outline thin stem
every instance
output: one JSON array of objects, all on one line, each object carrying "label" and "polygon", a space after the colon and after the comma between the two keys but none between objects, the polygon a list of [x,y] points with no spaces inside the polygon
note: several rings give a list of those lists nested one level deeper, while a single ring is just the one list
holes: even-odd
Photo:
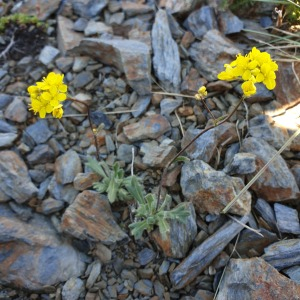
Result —
[{"label": "thin stem", "polygon": [[158,207],[158,206],[161,194],[162,187],[162,183],[167,173],[168,169],[173,162],[189,147],[202,135],[211,129],[212,129],[224,123],[230,119],[232,115],[236,112],[238,108],[244,100],[246,98],[242,97],[237,105],[230,114],[223,119],[220,123],[218,123],[206,128],[203,130],[194,138],[182,149],[174,156],[170,162],[169,161],[163,171],[160,182],[158,192],[158,200],[156,208],[157,211]]},{"label": "thin stem", "polygon": [[99,147],[97,137],[93,129],[91,118],[91,115],[89,105],[79,100],[72,98],[68,98],[65,100],[68,100],[79,103],[83,105],[87,108],[87,114],[89,122],[89,125],[93,135],[96,149],[96,157],[99,162],[100,160],[99,151]]}]

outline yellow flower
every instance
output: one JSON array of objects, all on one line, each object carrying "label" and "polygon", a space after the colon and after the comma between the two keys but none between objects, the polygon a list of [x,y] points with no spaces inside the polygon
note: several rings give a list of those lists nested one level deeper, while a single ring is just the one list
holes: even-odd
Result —
[{"label": "yellow flower", "polygon": [[256,88],[253,82],[254,81],[248,80],[250,81],[246,81],[241,85],[242,91],[243,89],[244,96],[248,97],[255,94],[256,92]]},{"label": "yellow flower", "polygon": [[207,97],[207,91],[205,86],[201,86],[198,90],[198,93],[194,96],[196,100],[202,100],[206,95]]},{"label": "yellow flower", "polygon": [[55,72],[51,72],[45,77],[44,77],[42,82],[37,82],[35,86],[29,86],[27,90],[30,94],[31,102],[29,105],[31,110],[36,114],[39,113],[40,118],[45,118],[47,113],[52,113],[53,116],[57,118],[61,118],[63,114],[63,110],[61,102],[66,99],[67,86],[63,82],[64,75],[53,73]]}]

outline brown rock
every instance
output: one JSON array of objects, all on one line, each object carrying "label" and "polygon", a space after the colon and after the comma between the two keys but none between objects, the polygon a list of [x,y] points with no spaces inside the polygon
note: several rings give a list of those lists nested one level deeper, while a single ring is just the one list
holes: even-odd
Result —
[{"label": "brown rock", "polygon": [[6,109],[4,114],[5,118],[19,123],[25,122],[27,118],[28,112],[27,108],[23,101],[23,98],[25,97],[15,97],[13,101],[10,103]]},{"label": "brown rock", "polygon": [[193,115],[194,113],[193,107],[189,106],[182,106],[184,107],[179,107],[178,110],[178,114],[179,116],[183,116],[184,117]]},{"label": "brown rock", "polygon": [[122,4],[122,9],[128,17],[130,17],[141,14],[145,14],[148,13],[153,12],[153,8],[147,5],[139,3],[136,3],[128,1],[123,1]]},{"label": "brown rock", "polygon": [[19,203],[22,203],[37,195],[38,191],[36,187],[31,181],[29,176],[27,167],[25,163],[15,152],[11,151],[0,151],[0,188],[6,195],[15,200]]},{"label": "brown rock", "polygon": [[87,190],[81,193],[77,196],[72,204],[68,207],[63,216],[61,225],[64,232],[68,233],[80,239],[91,239],[95,241],[100,241],[105,244],[110,244],[121,241],[127,240],[128,238],[127,234],[122,231],[114,219],[109,203],[106,197],[96,192]]},{"label": "brown rock", "polygon": [[98,182],[100,178],[101,177],[97,174],[93,172],[88,172],[90,173],[78,173],[74,179],[74,188],[77,190],[82,191],[92,187],[93,183]]},{"label": "brown rock", "polygon": [[171,128],[170,124],[166,118],[160,115],[156,114],[142,119],[139,122],[128,125],[123,128],[124,135],[131,141],[129,142],[133,142],[146,139],[155,139],[159,137],[171,129]]},{"label": "brown rock", "polygon": [[216,300],[222,300],[229,299],[233,300],[250,299],[258,299],[271,300],[278,299],[283,300],[300,299],[300,285],[281,274],[274,268],[263,260],[262,258],[253,258],[251,259],[231,259],[226,269],[224,277],[220,282],[219,292]]},{"label": "brown rock", "polygon": [[73,22],[69,19],[59,15],[57,19],[57,37],[58,47],[62,54],[64,55],[70,50],[79,45],[81,40],[84,38],[83,34],[76,32],[73,29]]},{"label": "brown rock", "polygon": [[181,85],[181,92],[186,93],[190,95],[195,95],[200,87],[205,85],[207,84],[207,80],[205,78],[201,77],[199,73],[195,68],[191,68],[191,69],[187,75],[184,79]]}]

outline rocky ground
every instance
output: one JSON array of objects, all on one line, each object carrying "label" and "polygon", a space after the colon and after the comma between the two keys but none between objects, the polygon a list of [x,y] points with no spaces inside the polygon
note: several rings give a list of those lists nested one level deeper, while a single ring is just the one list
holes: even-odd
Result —
[{"label": "rocky ground", "polygon": [[[248,14],[235,16],[228,10],[221,10],[219,1],[114,1],[68,0],[30,1],[4,1],[0,6],[1,17],[16,12],[31,14],[48,23],[46,38],[39,33],[28,35],[22,40],[11,31],[1,36],[0,95],[0,299],[153,299],[207,300],[218,299],[300,299],[300,228],[299,219],[300,155],[300,137],[296,138],[230,210],[231,215],[221,215],[221,211],[266,163],[295,131],[300,113],[299,64],[278,62],[277,85],[274,92],[259,86],[257,94],[246,100],[228,121],[202,135],[186,152],[191,161],[171,167],[162,188],[172,196],[174,205],[185,201],[190,215],[184,224],[172,220],[166,241],[162,239],[157,229],[140,240],[134,240],[127,227],[132,221],[132,204],[120,203],[110,205],[106,197],[92,190],[92,183],[100,179],[85,166],[87,156],[95,156],[96,149],[84,106],[67,100],[64,105],[65,116],[60,120],[49,117],[40,119],[29,111],[27,88],[52,71],[63,73],[71,96],[90,106],[100,148],[100,158],[111,165],[117,160],[129,176],[132,159],[132,147],[135,151],[134,173],[141,178],[148,192],[157,192],[163,166],[204,128],[213,124],[210,112],[217,118],[231,112],[240,99],[241,91],[239,83],[217,81],[217,73],[240,52],[247,52],[254,46],[263,45],[258,41],[270,42],[267,38],[241,29],[268,31],[261,26],[272,24],[272,5],[257,4]],[[194,95],[201,85],[206,85],[209,93],[205,103],[170,93]]]}]

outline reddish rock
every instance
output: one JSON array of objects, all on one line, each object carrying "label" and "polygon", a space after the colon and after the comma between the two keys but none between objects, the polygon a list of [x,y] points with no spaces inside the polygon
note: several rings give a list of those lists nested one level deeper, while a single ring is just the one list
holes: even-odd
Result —
[{"label": "reddish rock", "polygon": [[222,300],[229,299],[233,300],[250,299],[258,299],[271,300],[278,299],[283,300],[300,299],[300,285],[281,274],[274,268],[261,258],[253,258],[249,259],[231,259],[226,269],[224,277],[220,282],[219,292],[216,300]]},{"label": "reddish rock", "polygon": [[156,114],[142,119],[139,122],[128,125],[123,128],[124,135],[131,141],[129,142],[133,142],[146,139],[155,139],[159,137],[168,131],[172,129],[171,128],[170,124],[166,118],[160,115]]},{"label": "reddish rock", "polygon": [[205,85],[207,84],[207,80],[205,78],[201,77],[199,73],[195,68],[191,68],[190,72],[187,75],[184,79],[181,85],[181,92],[186,93],[187,93],[194,96],[197,92],[200,87]]},{"label": "reddish rock", "polygon": [[92,187],[93,183],[98,182],[100,178],[101,177],[97,174],[93,172],[88,172],[90,173],[78,173],[74,179],[74,188],[77,190],[82,191]]},{"label": "reddish rock", "polygon": [[95,241],[100,241],[105,244],[110,244],[121,241],[127,240],[128,238],[127,234],[121,230],[119,226],[113,217],[109,203],[106,197],[96,192],[87,190],[79,194],[74,201],[66,210],[63,216],[61,225],[63,231],[72,235],[80,239],[91,239]]}]

